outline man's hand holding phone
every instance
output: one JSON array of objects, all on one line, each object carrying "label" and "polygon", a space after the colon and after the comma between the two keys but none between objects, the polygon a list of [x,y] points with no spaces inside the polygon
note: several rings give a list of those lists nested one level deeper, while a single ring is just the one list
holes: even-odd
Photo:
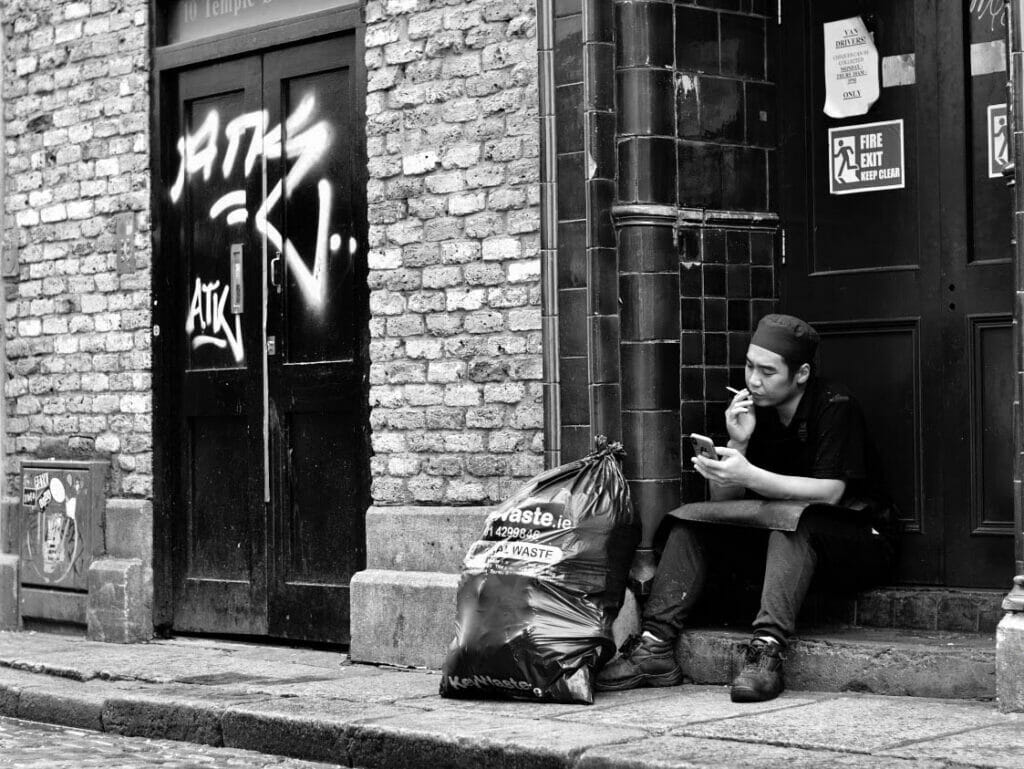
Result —
[{"label": "man's hand holding phone", "polygon": [[750,472],[753,467],[742,452],[732,448],[724,447],[716,447],[717,459],[711,459],[702,454],[697,454],[692,458],[692,462],[697,472],[706,479],[715,483],[725,486],[735,486],[748,487],[750,480]]}]

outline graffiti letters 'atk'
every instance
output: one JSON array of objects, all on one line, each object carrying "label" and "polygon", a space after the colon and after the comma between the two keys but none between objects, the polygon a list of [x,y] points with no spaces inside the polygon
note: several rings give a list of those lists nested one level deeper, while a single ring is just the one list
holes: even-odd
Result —
[{"label": "graffiti letters 'atk'", "polygon": [[[308,94],[283,124],[268,127],[269,118],[266,110],[246,113],[231,120],[223,129],[227,144],[219,170],[225,180],[231,177],[244,150],[243,177],[249,177],[260,159],[293,161],[286,176],[278,181],[252,216],[254,227],[265,237],[270,249],[283,255],[291,278],[312,310],[321,312],[326,306],[330,256],[342,248],[341,236],[331,232],[332,185],[322,177],[316,183],[319,211],[317,217],[316,238],[311,268],[295,246],[269,219],[270,213],[283,197],[299,187],[316,167],[330,147],[334,132],[326,120],[313,120],[317,99]],[[240,318],[236,314],[231,321],[225,313],[229,289],[216,280],[206,281],[197,276],[186,322],[186,332],[191,337],[193,349],[206,345],[229,349],[237,362],[244,360]],[[194,133],[181,137],[177,144],[180,161],[176,180],[168,192],[173,203],[180,200],[188,177],[201,173],[204,182],[209,180],[216,170],[221,120],[217,110],[211,110]],[[209,215],[213,221],[224,215],[227,225],[243,224],[250,219],[244,188],[223,194],[210,208]],[[349,237],[348,255],[355,253],[356,241]]]}]

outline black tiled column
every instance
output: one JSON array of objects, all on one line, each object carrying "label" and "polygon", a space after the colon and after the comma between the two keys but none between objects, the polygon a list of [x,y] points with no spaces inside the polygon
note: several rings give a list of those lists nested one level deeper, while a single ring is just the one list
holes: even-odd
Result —
[{"label": "black tiled column", "polygon": [[680,504],[679,368],[681,351],[678,312],[679,279],[676,243],[677,168],[672,4],[655,0],[621,0],[615,4],[618,39],[616,68],[618,169],[615,208],[619,255],[619,290],[621,306],[621,362],[623,439],[628,455],[624,465],[635,505],[639,511],[665,511]]}]

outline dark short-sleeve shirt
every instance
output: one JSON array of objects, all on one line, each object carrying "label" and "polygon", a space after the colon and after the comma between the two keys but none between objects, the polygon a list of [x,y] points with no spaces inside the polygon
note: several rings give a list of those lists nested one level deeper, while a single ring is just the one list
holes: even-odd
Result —
[{"label": "dark short-sleeve shirt", "polygon": [[872,464],[863,413],[857,401],[845,387],[829,380],[812,376],[789,425],[782,424],[774,407],[755,407],[756,424],[746,455],[750,462],[764,469],[780,474],[845,481],[847,485],[840,505],[846,505],[856,500],[869,504],[875,501],[878,479],[872,477]]}]

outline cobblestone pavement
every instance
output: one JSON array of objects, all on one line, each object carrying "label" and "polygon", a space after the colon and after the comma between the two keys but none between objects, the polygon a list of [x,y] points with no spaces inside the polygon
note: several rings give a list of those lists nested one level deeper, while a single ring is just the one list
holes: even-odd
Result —
[{"label": "cobblestone pavement", "polygon": [[264,767],[275,769],[327,769],[333,765],[272,756],[251,751],[228,748],[217,748],[175,741],[128,737],[53,725],[0,717],[0,767],[16,767],[20,769],[89,769],[93,767],[108,769],[147,769],[154,766],[163,769],[231,769],[235,768],[256,769]]}]

